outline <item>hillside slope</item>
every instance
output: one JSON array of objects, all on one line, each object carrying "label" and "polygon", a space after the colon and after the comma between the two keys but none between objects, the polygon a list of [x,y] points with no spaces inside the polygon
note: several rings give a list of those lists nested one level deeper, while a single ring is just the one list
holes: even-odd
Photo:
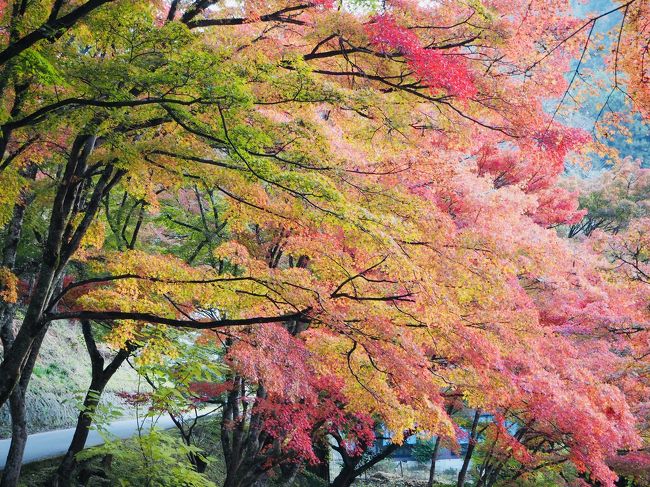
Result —
[{"label": "hillside slope", "polygon": [[[53,324],[46,335],[29,387],[27,395],[28,427],[31,433],[74,426],[78,413],[77,398],[81,398],[90,383],[90,363],[79,324],[61,321]],[[128,413],[115,393],[124,390],[132,391],[137,389],[138,376],[127,364],[119,370],[109,383],[103,399],[104,404],[112,404],[124,410],[128,417]],[[8,409],[5,405],[0,411],[0,438],[10,437],[10,422]],[[108,356],[112,353],[105,348],[102,352]]]}]

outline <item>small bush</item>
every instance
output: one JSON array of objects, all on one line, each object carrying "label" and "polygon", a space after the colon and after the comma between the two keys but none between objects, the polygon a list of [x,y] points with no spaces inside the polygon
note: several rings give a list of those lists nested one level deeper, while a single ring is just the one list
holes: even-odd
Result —
[{"label": "small bush", "polygon": [[185,445],[180,439],[168,433],[153,429],[128,441],[110,441],[101,446],[80,452],[77,460],[84,461],[99,457],[110,457],[112,460],[110,469],[105,472],[112,485],[127,487],[153,486],[160,487],[216,487],[215,483],[211,481],[205,476],[194,471],[187,459],[188,453],[201,454],[201,450],[197,447]]}]

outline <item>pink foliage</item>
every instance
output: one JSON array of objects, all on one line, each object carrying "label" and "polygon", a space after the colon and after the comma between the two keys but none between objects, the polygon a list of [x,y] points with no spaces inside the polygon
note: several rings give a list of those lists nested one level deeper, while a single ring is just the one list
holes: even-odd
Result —
[{"label": "pink foliage", "polygon": [[134,392],[120,391],[115,394],[119,397],[127,404],[132,407],[145,405],[150,403],[152,399],[152,394],[147,392]]},{"label": "pink foliage", "polygon": [[395,51],[404,56],[415,75],[434,91],[444,90],[448,93],[461,98],[469,98],[476,95],[477,91],[465,61],[459,53],[449,53],[443,54],[430,48],[423,47],[418,37],[407,28],[398,25],[389,14],[376,15],[366,27],[372,44],[380,49],[382,53],[389,55]]},{"label": "pink foliage", "polygon": [[223,394],[231,389],[233,385],[231,381],[227,381],[222,383],[204,382],[194,382],[189,385],[189,389],[192,396],[192,400],[195,404],[200,403],[205,403],[216,399]]},{"label": "pink foliage", "polygon": [[562,224],[569,225],[577,223],[587,214],[587,210],[579,210],[578,192],[570,192],[563,188],[559,187],[555,187],[551,189],[542,190],[537,193],[538,201],[538,207],[532,216],[534,221],[543,226],[548,227]]},{"label": "pink foliage", "polygon": [[[265,385],[263,389],[269,392],[265,395],[245,398],[262,421],[264,431],[272,438],[279,440],[282,446],[282,457],[294,462],[318,463],[318,459],[313,450],[314,437],[332,431],[345,431],[346,447],[352,455],[360,454],[374,441],[373,420],[368,416],[351,413],[346,410],[347,399],[342,392],[343,386],[341,378],[316,374],[309,362],[309,356],[302,340],[292,335],[281,325],[270,325],[241,333],[241,339],[229,349],[228,360],[235,371],[249,382]],[[223,391],[228,387],[216,387],[202,384],[196,386],[197,393],[202,394]],[[268,462],[279,461],[277,456],[270,456]]]}]

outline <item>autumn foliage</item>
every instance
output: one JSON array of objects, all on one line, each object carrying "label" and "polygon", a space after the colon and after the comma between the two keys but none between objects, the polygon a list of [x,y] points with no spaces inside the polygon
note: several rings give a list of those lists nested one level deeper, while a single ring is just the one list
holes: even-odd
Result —
[{"label": "autumn foliage", "polygon": [[[105,328],[104,341],[115,349],[131,349],[144,376],[155,366],[166,369],[184,406],[158,402],[166,381],[152,382],[159,394],[129,397],[160,412],[219,404],[227,487],[239,487],[323,460],[317,450],[333,439],[357,463],[382,427],[397,445],[408,435],[437,436],[454,445],[461,433],[449,406],[483,411],[493,419],[482,438],[488,451],[479,485],[493,485],[506,474],[521,479],[543,467],[572,463],[577,479],[612,487],[618,477],[646,466],[648,322],[648,218],[597,224],[587,201],[622,193],[631,173],[636,178],[627,191],[641,202],[648,175],[626,162],[615,183],[588,194],[587,185],[562,177],[567,164],[587,164],[595,146],[591,132],[566,125],[548,109],[548,100],[563,99],[572,82],[563,75],[582,54],[581,25],[569,2],[343,2],[161,2],[89,0],[53,3],[49,15],[17,0],[2,10],[0,185],[0,224],[4,225],[0,285],[5,349],[0,370],[0,398],[6,403],[30,372],[22,367],[54,321],[91,321]],[[647,89],[635,25],[643,29],[647,6],[633,1],[620,36],[630,45],[609,68],[626,72],[644,118]],[[206,356],[187,353],[188,343],[212,350]],[[203,377],[207,362],[222,365],[221,373]],[[12,322],[19,305],[25,317],[14,335]]]}]

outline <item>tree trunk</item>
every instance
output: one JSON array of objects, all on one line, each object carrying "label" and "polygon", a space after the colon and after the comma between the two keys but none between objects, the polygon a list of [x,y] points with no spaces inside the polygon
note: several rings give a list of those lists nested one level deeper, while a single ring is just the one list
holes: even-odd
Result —
[{"label": "tree trunk", "polygon": [[190,461],[194,467],[197,473],[203,473],[206,471],[208,463],[200,457],[194,454],[192,454]]},{"label": "tree trunk", "polygon": [[224,482],[223,487],[252,487],[264,476],[264,472],[256,472],[253,468],[241,474],[241,468],[238,472],[229,471]]},{"label": "tree trunk", "polygon": [[[11,487],[17,485],[21,470],[23,456],[28,434],[26,416],[25,396],[29,380],[42,339],[42,335],[36,344],[36,350],[31,352],[25,368],[26,374],[12,393],[9,399],[9,405],[12,427],[12,439],[0,483],[1,487]],[[7,233],[2,255],[2,265],[12,271],[15,270],[18,246],[20,241],[26,208],[32,198],[22,195],[20,200],[14,207],[12,217],[7,227]],[[5,352],[13,345],[14,339],[13,323],[18,307],[18,303],[2,303],[0,310],[0,338]],[[22,173],[27,177],[33,179],[36,173],[36,166],[30,163]]]},{"label": "tree trunk", "polygon": [[434,480],[435,478],[435,474],[436,462],[440,445],[440,436],[438,436],[435,441],[434,446],[431,457],[431,464],[429,472],[429,478],[427,483],[427,487],[433,487]]},{"label": "tree trunk", "polygon": [[392,443],[378,453],[362,465],[358,466],[361,460],[361,456],[355,457],[350,457],[346,452],[345,447],[340,446],[336,449],[343,457],[344,464],[342,469],[330,485],[330,487],[349,487],[353,482],[357,478],[375,465],[389,456],[400,447],[398,444]]},{"label": "tree trunk", "polygon": [[330,472],[329,449],[323,442],[319,441],[313,445],[314,452],[320,463],[313,465],[308,464],[306,467],[307,470],[325,481],[329,484],[330,480]]},{"label": "tree trunk", "polygon": [[[278,442],[270,443],[270,439],[263,431],[263,418],[254,411],[250,411],[248,407],[255,407],[254,403],[250,405],[241,399],[246,396],[246,383],[239,375],[233,379],[234,386],[229,393],[227,401],[224,405],[221,426],[221,435],[224,458],[227,470],[224,487],[249,487],[265,476],[268,469],[265,465],[275,455],[280,455],[281,449]],[[266,390],[262,384],[257,384],[256,399],[259,400],[267,397]]]},{"label": "tree trunk", "polygon": [[459,473],[458,478],[457,487],[463,487],[465,483],[466,476],[470,461],[475,447],[477,436],[477,428],[481,413],[479,409],[476,409],[469,437],[468,449],[465,455],[462,467]]},{"label": "tree trunk", "polygon": [[12,392],[10,398],[9,402],[12,426],[12,437],[10,447],[0,483],[0,487],[15,487],[19,480],[24,452],[28,434],[26,416],[26,404],[25,397],[31,376],[42,342],[48,328],[44,328],[40,334],[33,342],[33,347],[27,360],[24,366],[24,372],[19,382]]},{"label": "tree trunk", "polygon": [[23,323],[11,346],[5,349],[3,359],[0,365],[0,407],[8,400],[12,391],[20,379],[24,364],[28,358],[34,341],[48,324],[46,317],[56,284],[63,273],[67,263],[79,246],[83,237],[98,211],[103,196],[125,173],[121,170],[115,170],[112,165],[107,165],[95,185],[83,211],[81,221],[75,229],[70,223],[78,212],[78,201],[86,182],[87,160],[94,148],[96,137],[92,135],[81,134],[75,140],[53,203],[47,238],[43,251],[36,285],[32,293]]},{"label": "tree trunk", "polygon": [[27,430],[25,401],[24,392],[20,386],[17,386],[10,396],[9,405],[11,417],[12,437],[10,447],[0,483],[0,487],[14,487],[17,485],[20,475],[24,450],[28,434]]},{"label": "tree trunk", "polygon": [[68,450],[54,475],[45,484],[52,487],[69,486],[72,480],[72,475],[77,465],[76,455],[84,449],[92,422],[92,418],[99,403],[103,391],[112,377],[129,356],[135,347],[127,343],[127,348],[119,350],[108,366],[104,369],[104,360],[97,347],[92,331],[91,323],[87,320],[82,320],[82,330],[87,350],[91,360],[92,378],[83,403],[83,407],[79,414],[74,434]]},{"label": "tree trunk", "polygon": [[[24,405],[19,404],[23,395],[18,386],[9,399],[9,413],[11,416],[11,443],[0,483],[1,487],[16,485],[20,476],[20,468],[22,464],[22,458],[18,453],[24,451],[24,443],[27,438],[27,424]],[[9,348],[13,340],[13,320],[16,313],[17,306],[13,304],[4,303],[0,312],[0,331],[2,338],[3,350]]]},{"label": "tree trunk", "polygon": [[292,463],[280,466],[281,474],[278,484],[282,487],[290,487],[294,483],[301,466],[299,463]]},{"label": "tree trunk", "polygon": [[79,413],[73,437],[66,453],[53,478],[48,481],[46,485],[55,486],[66,486],[71,485],[72,475],[77,464],[76,459],[76,454],[83,450],[88,436],[90,427],[92,423],[92,414],[94,413],[99,402],[99,398],[104,389],[107,381],[93,379],[84,399],[83,406],[83,410]]},{"label": "tree trunk", "polygon": [[52,290],[55,273],[52,267],[44,267],[41,271],[37,285],[22,325],[11,346],[4,350],[3,360],[0,366],[0,406],[6,403],[15,387],[20,380],[24,364],[32,348],[34,341],[43,328],[42,317],[45,305],[49,298]]},{"label": "tree trunk", "polygon": [[342,469],[330,485],[330,487],[349,487],[356,478],[354,466],[344,464]]}]

